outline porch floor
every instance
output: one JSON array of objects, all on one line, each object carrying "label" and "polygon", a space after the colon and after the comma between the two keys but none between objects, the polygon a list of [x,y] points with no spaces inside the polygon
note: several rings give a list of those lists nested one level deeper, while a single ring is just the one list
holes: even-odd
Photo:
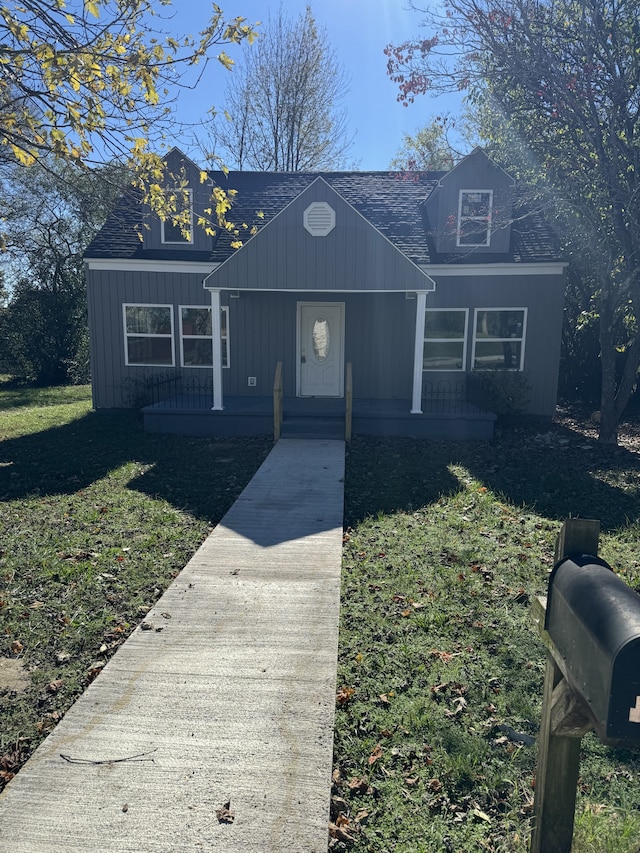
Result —
[{"label": "porch floor", "polygon": [[[0,795],[0,847],[19,853],[236,853],[323,853],[327,852],[336,681],[343,509],[344,441],[288,441],[277,444],[239,498],[161,599]],[[215,814],[229,802],[232,815]]]},{"label": "porch floor", "polygon": [[[423,400],[422,414],[411,414],[411,400],[358,398],[353,400],[352,434],[458,440],[486,440],[491,438],[496,416],[462,400]],[[230,396],[225,398],[223,411],[211,411],[211,396],[178,395],[143,408],[145,430],[152,432],[215,436],[273,434],[273,399],[269,396]],[[345,400],[341,398],[308,398],[288,397],[283,399],[283,437],[305,433],[331,437],[344,436]]]}]

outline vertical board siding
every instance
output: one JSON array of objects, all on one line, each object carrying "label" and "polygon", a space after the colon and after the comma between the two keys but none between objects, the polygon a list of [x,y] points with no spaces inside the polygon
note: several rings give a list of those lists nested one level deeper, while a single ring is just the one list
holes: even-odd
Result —
[{"label": "vertical board siding", "polygon": [[[87,270],[87,292],[91,350],[91,363],[94,404],[95,409],[128,407],[141,395],[148,378],[159,373],[180,373],[184,376],[208,375],[210,369],[180,368],[179,319],[179,305],[195,305],[210,306],[210,294],[202,287],[202,276],[192,273],[161,273],[138,271],[121,271]],[[173,305],[174,337],[174,367],[157,368],[126,366],[122,307],[124,303],[157,304]]]},{"label": "vertical board siding", "polygon": [[[234,290],[248,288],[294,291],[302,288],[317,292],[348,289],[358,291],[409,290],[424,289],[429,285],[428,278],[379,232],[365,220],[324,182],[318,180],[244,245],[244,247],[219,267],[209,281],[210,286]],[[326,237],[314,237],[303,228],[303,212],[314,201],[325,201],[335,209],[337,226]]]},{"label": "vertical board siding", "polygon": [[[525,346],[524,373],[531,387],[528,410],[535,415],[551,417],[555,409],[557,392],[564,288],[563,276],[514,276],[487,277],[446,277],[437,282],[436,291],[428,296],[426,308],[469,308],[469,321],[467,355],[467,372],[471,369],[473,354],[473,332],[474,312],[475,308],[528,308]],[[425,372],[424,376],[431,381],[436,381],[443,376],[437,372]]]}]

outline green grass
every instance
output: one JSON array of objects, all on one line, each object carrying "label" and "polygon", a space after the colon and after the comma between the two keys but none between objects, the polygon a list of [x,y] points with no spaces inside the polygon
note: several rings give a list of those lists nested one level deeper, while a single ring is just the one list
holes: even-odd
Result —
[{"label": "green grass", "polygon": [[[349,526],[345,535],[336,729],[333,815],[343,812],[342,827],[355,841],[332,841],[333,848],[373,853],[431,851],[527,851],[534,792],[535,749],[544,671],[544,649],[531,628],[530,598],[545,593],[560,521],[573,514],[603,519],[602,553],[633,586],[639,582],[638,560],[640,460],[627,450],[604,450],[581,435],[555,428],[554,439],[542,440],[533,429],[506,432],[489,445],[355,439],[348,453],[345,504]],[[640,848],[640,755],[608,750],[591,735],[584,737],[574,851],[581,853],[636,853]]]},{"label": "green grass", "polygon": [[20,664],[29,687],[25,690],[0,689],[0,788],[44,737],[136,625],[240,493],[270,448],[269,440],[215,441],[144,434],[137,412],[98,414],[91,411],[89,388],[0,390],[0,656]]},{"label": "green grass", "polygon": [[[490,445],[355,438],[348,451],[345,487],[345,534],[332,811],[352,841],[332,840],[332,849],[368,853],[438,851],[527,851],[529,838],[544,651],[530,624],[530,598],[545,592],[560,521],[574,514],[602,519],[601,553],[632,586],[640,584],[640,459],[627,449],[606,450],[581,434],[558,426],[542,438],[534,428],[503,432]],[[91,410],[88,388],[32,389],[0,386],[0,656],[21,668],[27,689],[0,689],[0,787],[51,729],[179,571],[238,494],[271,446],[267,439],[229,441],[146,435],[135,412],[97,414]],[[640,759],[635,753],[606,749],[592,734],[583,739],[574,853],[638,853],[640,847]]]}]

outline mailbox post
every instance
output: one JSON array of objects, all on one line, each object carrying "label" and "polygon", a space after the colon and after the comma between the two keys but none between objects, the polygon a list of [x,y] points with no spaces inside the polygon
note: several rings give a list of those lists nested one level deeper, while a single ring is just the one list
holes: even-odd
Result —
[{"label": "mailbox post", "polygon": [[581,737],[593,729],[605,745],[640,745],[640,596],[615,575],[610,566],[597,557],[599,521],[569,520],[564,525],[556,550],[556,565],[551,575],[547,600],[534,602],[533,615],[541,637],[547,648],[547,662],[539,743],[531,853],[569,853],[572,841]]},{"label": "mailbox post", "polygon": [[[540,635],[547,649],[547,655],[536,773],[533,824],[530,853],[570,853],[573,835],[580,752],[580,737],[591,728],[590,721],[585,719],[579,704],[570,690],[560,665],[561,661],[545,628],[546,601],[535,599],[533,609],[533,617]],[[556,560],[572,552],[597,554],[600,525],[598,521],[582,521],[578,524],[570,520],[565,523],[556,543]],[[572,730],[567,731],[567,721],[573,721]]]}]

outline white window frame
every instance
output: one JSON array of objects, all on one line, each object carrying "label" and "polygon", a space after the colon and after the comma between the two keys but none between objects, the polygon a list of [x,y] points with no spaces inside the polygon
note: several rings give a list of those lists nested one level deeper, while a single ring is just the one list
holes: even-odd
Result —
[{"label": "white window frame", "polygon": [[[153,303],[123,303],[122,307],[125,365],[133,367],[143,367],[166,368],[175,366],[174,327],[174,318],[173,305],[169,304]],[[165,308],[169,310],[170,323],[171,329],[170,335],[147,334],[141,333],[130,333],[127,329],[127,307],[136,308]],[[171,364],[149,364],[129,361],[128,340],[132,337],[170,338],[171,344]]]},{"label": "white window frame", "polygon": [[[211,312],[212,310],[211,305],[179,305],[178,308],[180,339],[180,363],[182,368],[189,369],[211,369],[212,365],[195,365],[185,364],[184,357],[184,338],[191,339],[205,339],[212,340],[212,336],[200,335],[184,335],[182,323],[182,310],[186,309],[205,310]],[[225,315],[224,331],[221,330],[221,342],[226,341],[226,361],[223,357],[222,365],[223,369],[230,367],[229,332],[229,306],[220,306],[221,314]]]},{"label": "white window frame", "polygon": [[[165,239],[165,226],[166,222],[172,224],[170,217],[167,219],[161,219],[161,243],[164,245],[172,245],[176,246],[193,245],[194,241],[193,214],[193,190],[189,188],[186,190],[189,200],[189,239],[184,238],[180,240],[171,240]],[[180,198],[183,191],[179,188],[174,188],[172,191]]]},{"label": "white window frame", "polygon": [[[458,343],[462,342],[463,347],[462,358],[462,366],[459,368],[433,368],[423,367],[423,372],[427,373],[448,372],[462,372],[466,371],[467,357],[468,325],[469,317],[469,308],[462,308],[449,307],[447,308],[427,308],[425,312],[425,327],[423,349],[423,365],[424,363],[424,346],[427,342],[434,343]],[[464,313],[465,317],[463,337],[459,338],[426,338],[426,315],[435,312],[453,312]]]},{"label": "white window frame", "polygon": [[[474,309],[473,326],[473,344],[471,364],[471,370],[479,372],[497,371],[500,370],[511,372],[522,372],[524,368],[527,328],[528,312],[528,308],[520,306],[502,306],[500,307],[479,307]],[[477,332],[477,324],[478,314],[482,312],[515,312],[517,311],[523,312],[523,321],[522,336],[518,338],[509,337],[505,338],[491,337],[493,338],[482,338],[478,339]],[[476,347],[478,340],[481,342],[520,342],[521,346],[520,353],[520,363],[518,367],[512,368],[489,368],[475,367],[476,357]]]},{"label": "white window frame", "polygon": [[[456,242],[456,246],[460,248],[468,248],[466,249],[485,247],[489,247],[491,242],[491,232],[493,205],[493,189],[460,189],[459,194],[457,223]],[[463,199],[464,195],[473,193],[489,193],[489,208],[487,216],[462,216]],[[482,222],[486,224],[486,241],[479,243],[461,242],[463,222],[468,221]]]}]

